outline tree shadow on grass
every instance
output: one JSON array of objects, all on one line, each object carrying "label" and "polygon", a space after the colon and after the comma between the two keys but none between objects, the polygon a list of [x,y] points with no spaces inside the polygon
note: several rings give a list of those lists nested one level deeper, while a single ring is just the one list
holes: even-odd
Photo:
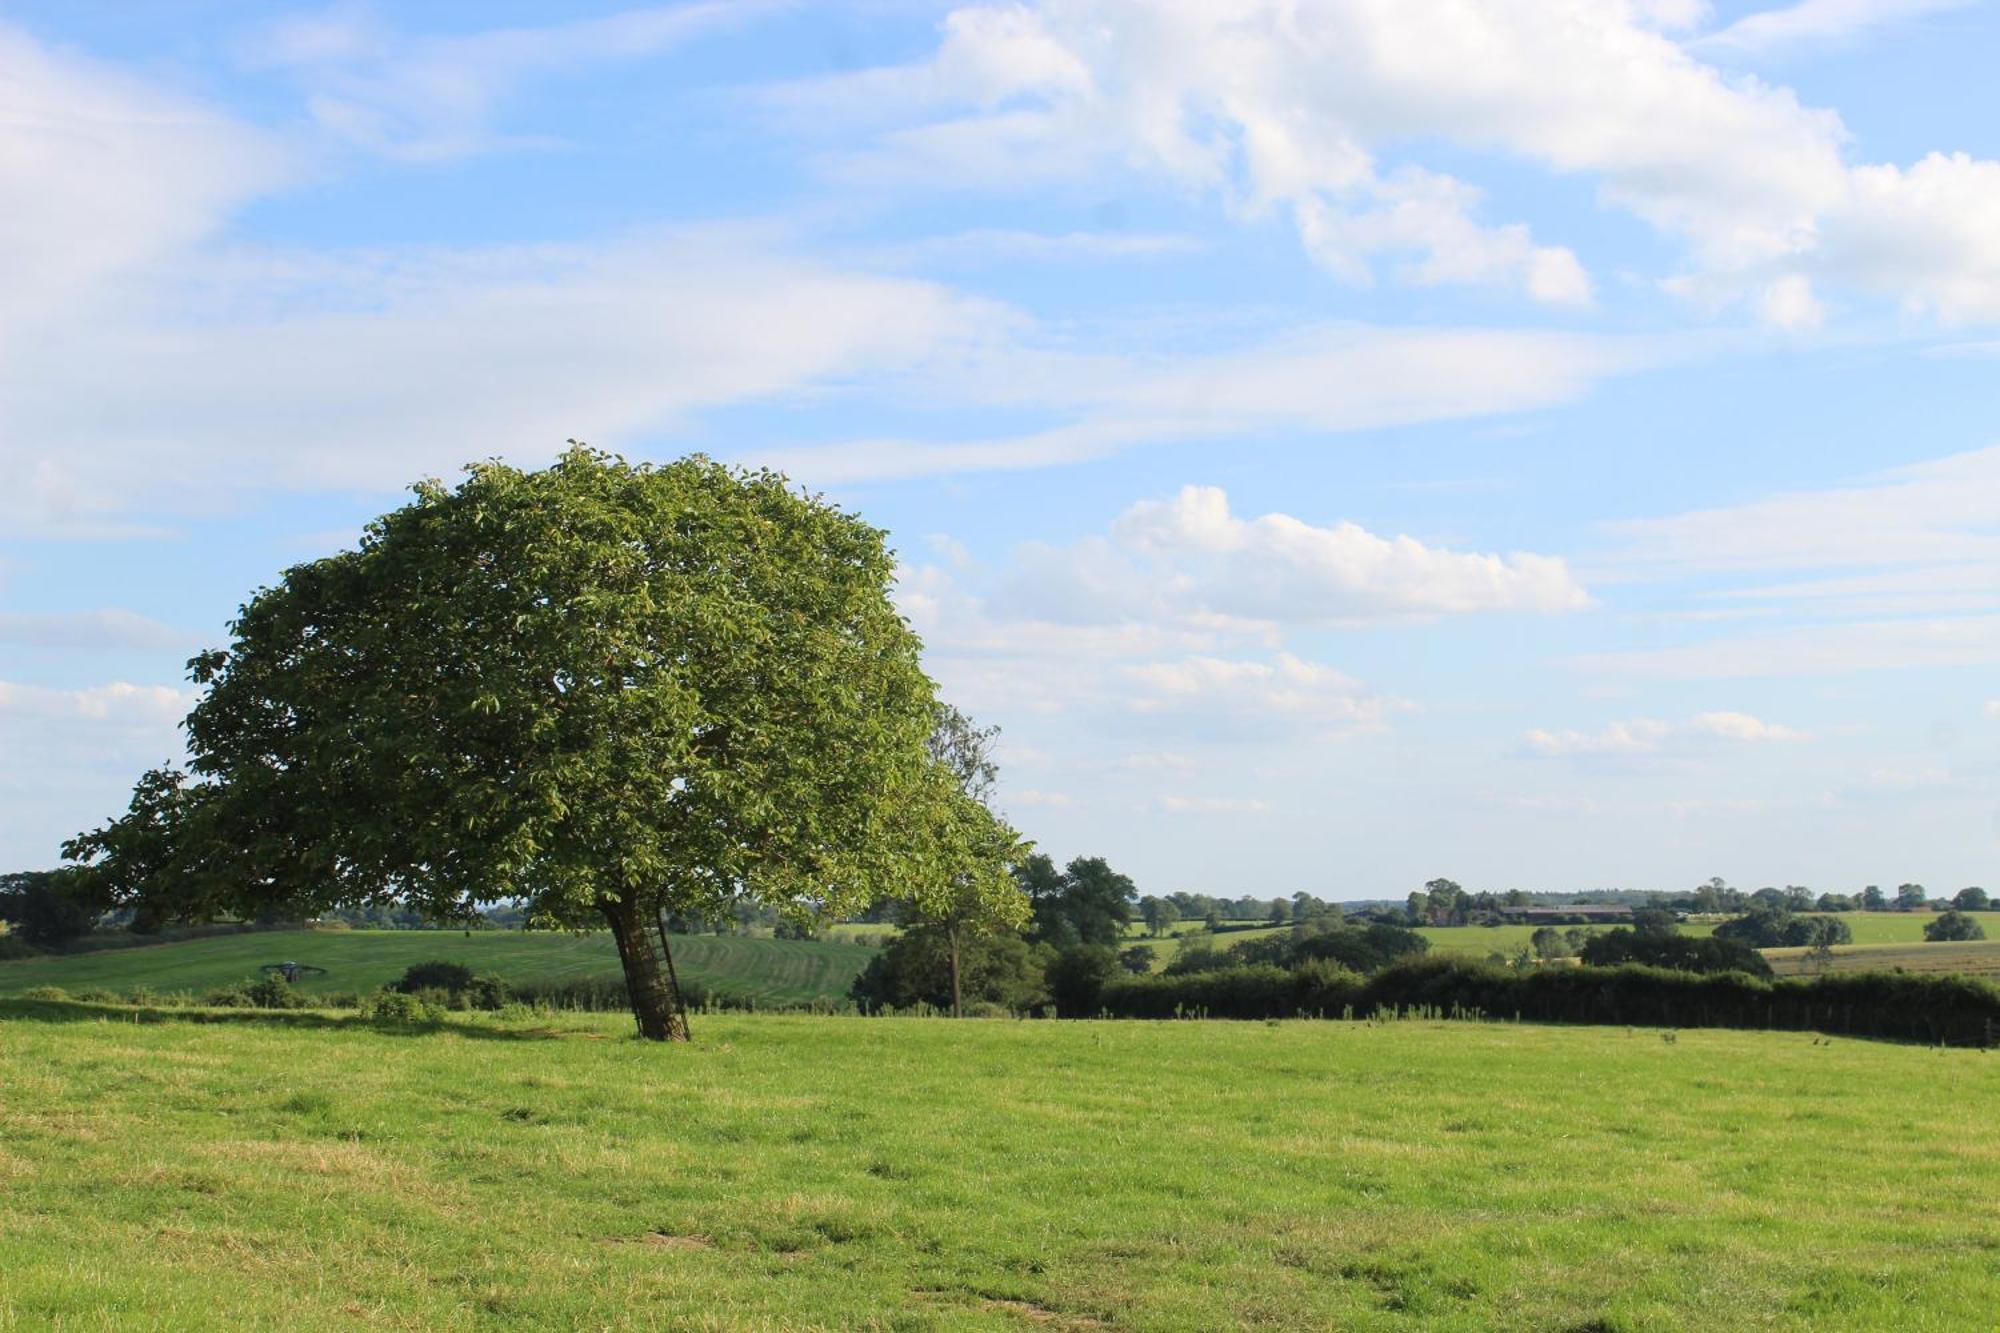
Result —
[{"label": "tree shadow on grass", "polygon": [[360,1016],[332,1014],[325,1011],[191,1008],[110,1004],[65,1000],[0,997],[0,1022],[17,1021],[56,1023],[225,1024],[301,1030],[357,1030],[387,1035],[417,1038],[448,1034],[474,1040],[510,1041],[611,1040],[608,1034],[593,1030],[546,1027],[492,1027],[448,1020],[434,1023],[384,1024]]}]

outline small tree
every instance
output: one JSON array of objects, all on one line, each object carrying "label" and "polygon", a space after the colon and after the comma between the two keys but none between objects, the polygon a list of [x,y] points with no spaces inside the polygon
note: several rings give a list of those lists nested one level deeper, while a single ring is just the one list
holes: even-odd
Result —
[{"label": "small tree", "polygon": [[1927,894],[1922,885],[1910,883],[1906,883],[1899,886],[1896,899],[1897,911],[1923,911],[1927,905]]},{"label": "small tree", "polygon": [[1953,904],[1959,911],[1984,911],[1990,909],[1991,901],[1986,891],[1979,886],[1971,886],[1960,890],[1954,897]]},{"label": "small tree", "polygon": [[1978,919],[1954,908],[1944,912],[1925,925],[1924,935],[1927,942],[1942,942],[1980,940],[1985,938],[1984,928]]}]

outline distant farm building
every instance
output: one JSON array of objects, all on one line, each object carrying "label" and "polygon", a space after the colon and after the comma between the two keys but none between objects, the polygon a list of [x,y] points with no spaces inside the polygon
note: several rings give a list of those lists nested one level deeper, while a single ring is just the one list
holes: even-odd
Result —
[{"label": "distant farm building", "polygon": [[1502,914],[1509,919],[1526,923],[1571,923],[1579,921],[1600,922],[1631,921],[1635,910],[1631,905],[1617,904],[1570,904],[1570,905],[1505,908]]}]

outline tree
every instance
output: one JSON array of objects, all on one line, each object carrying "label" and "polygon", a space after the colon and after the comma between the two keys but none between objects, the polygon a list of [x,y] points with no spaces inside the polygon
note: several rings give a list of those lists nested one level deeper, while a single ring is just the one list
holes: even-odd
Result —
[{"label": "tree", "polygon": [[94,899],[82,878],[72,868],[47,871],[17,872],[0,876],[0,916],[26,943],[45,948],[58,947],[91,931],[102,911],[102,904]]},{"label": "tree", "polygon": [[1459,884],[1446,878],[1438,878],[1427,882],[1423,888],[1428,901],[1429,917],[1434,924],[1443,925],[1463,924],[1467,895]]},{"label": "tree", "polygon": [[1171,900],[1149,895],[1142,899],[1139,905],[1141,917],[1150,935],[1157,937],[1170,933],[1172,926],[1182,918],[1180,908]]},{"label": "tree", "polygon": [[1280,898],[1272,900],[1266,919],[1271,926],[1282,926],[1288,924],[1291,918],[1291,905],[1288,900]]},{"label": "tree", "polygon": [[229,846],[225,834],[214,825],[219,813],[213,784],[191,783],[186,774],[169,766],[146,771],[138,780],[126,812],[104,826],[69,839],[61,848],[92,896],[107,908],[131,908],[135,933],[150,934],[171,920],[204,920],[227,908],[230,893]]},{"label": "tree", "polygon": [[1145,975],[1152,971],[1155,955],[1151,948],[1143,944],[1137,944],[1120,951],[1118,958],[1120,964],[1126,972],[1136,975]]},{"label": "tree", "polygon": [[1980,920],[1954,908],[1944,912],[1925,925],[1924,935],[1927,942],[1938,942],[1980,940],[1986,937]]},{"label": "tree", "polygon": [[1087,1016],[1096,1010],[1099,994],[1106,982],[1116,975],[1120,966],[1113,948],[1096,944],[1085,944],[1061,952],[1048,965],[1045,975],[1048,992],[1059,1014],[1075,1017]]},{"label": "tree", "polygon": [[1862,910],[1872,912],[1888,911],[1888,905],[1886,897],[1881,889],[1875,885],[1867,885],[1862,895]]},{"label": "tree", "polygon": [[1696,973],[1744,972],[1753,976],[1770,977],[1772,969],[1762,955],[1748,943],[1724,937],[1691,937],[1672,930],[1663,932],[1616,928],[1585,939],[1581,951],[1582,962],[1593,967],[1638,964]]},{"label": "tree", "polygon": [[1961,911],[1984,911],[1990,909],[1991,901],[1986,891],[1979,886],[1971,886],[1960,890],[1953,898],[1953,906]]},{"label": "tree", "polygon": [[1896,907],[1898,911],[1923,911],[1927,905],[1927,893],[1920,884],[1904,883],[1897,888]]},{"label": "tree", "polygon": [[1112,949],[1119,944],[1132,917],[1132,906],[1139,893],[1130,878],[1113,870],[1102,857],[1076,857],[1058,874],[1046,856],[1026,856],[1016,874],[1031,901],[1036,937],[1063,951],[1082,945]]},{"label": "tree", "polygon": [[955,874],[945,894],[918,899],[909,905],[912,920],[939,925],[947,942],[951,984],[951,1011],[955,1019],[964,1015],[961,963],[963,938],[970,932],[995,929],[1008,923],[995,909],[995,903],[1007,901],[983,878],[994,865],[1010,866],[1028,852],[1028,847],[990,812],[989,802],[998,774],[991,748],[1000,731],[997,727],[979,728],[958,708],[941,701],[935,705],[933,725],[927,744],[932,761],[955,781],[958,788],[955,813],[964,825],[963,835],[979,849],[972,862]]},{"label": "tree", "polygon": [[1535,929],[1530,936],[1529,947],[1535,957],[1546,959],[1566,957],[1572,953],[1564,933],[1552,926],[1543,926]]},{"label": "tree", "polygon": [[733,470],[697,457],[653,468],[572,446],[550,469],[528,472],[494,462],[474,465],[456,489],[423,482],[410,503],[371,523],[357,549],[291,568],[240,610],[229,647],[194,658],[190,678],[205,691],[186,722],[195,773],[213,787],[214,845],[232,848],[231,905],[403,902],[439,919],[469,918],[483,902],[520,898],[545,923],[610,926],[642,1036],[686,1038],[664,914],[727,920],[739,902],[767,905],[797,920],[851,913],[886,895],[937,908],[971,885],[1003,914],[1017,910],[998,847],[1016,844],[927,749],[936,717],[934,687],[919,665],[919,645],[888,595],[895,565],[879,530],[764,471]]},{"label": "tree", "polygon": [[941,925],[927,921],[902,930],[879,949],[850,987],[850,994],[864,1009],[911,1008],[921,1003],[942,1009],[953,1002],[955,993],[961,1004],[992,1004],[1017,1011],[1036,1007],[1046,999],[1043,981],[1045,954],[1013,931],[996,929],[966,932],[960,940],[956,992],[952,970],[951,946]]},{"label": "tree", "polygon": [[1810,912],[1814,906],[1814,896],[1807,886],[1788,885],[1785,889],[1785,906],[1787,910],[1795,912]]}]

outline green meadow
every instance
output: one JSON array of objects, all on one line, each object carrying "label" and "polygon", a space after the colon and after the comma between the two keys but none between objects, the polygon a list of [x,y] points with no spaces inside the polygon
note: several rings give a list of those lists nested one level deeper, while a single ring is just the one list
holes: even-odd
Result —
[{"label": "green meadow", "polygon": [[[608,933],[304,930],[260,932],[130,948],[0,962],[0,996],[50,984],[72,991],[101,988],[117,991],[203,992],[253,977],[261,964],[294,961],[326,969],[325,974],[304,976],[299,986],[310,993],[369,992],[395,981],[411,963],[435,960],[456,962],[514,983],[621,977],[616,951]],[[674,937],[674,956],[679,976],[709,989],[773,1005],[839,999],[874,952],[871,946],[855,943],[726,936]]]},{"label": "green meadow", "polygon": [[2000,1304],[2000,1140],[1983,1130],[1983,1110],[2000,1103],[2000,1061],[1985,1053],[1785,1034],[1406,1022],[1135,1023],[699,1016],[691,1047],[639,1043],[624,1016],[456,1017],[434,1031],[386,1032],[335,1015],[227,1016],[221,1021],[12,999],[0,1012],[0,1327],[296,1328],[1081,1329],[1965,1329],[1990,1327]]}]

